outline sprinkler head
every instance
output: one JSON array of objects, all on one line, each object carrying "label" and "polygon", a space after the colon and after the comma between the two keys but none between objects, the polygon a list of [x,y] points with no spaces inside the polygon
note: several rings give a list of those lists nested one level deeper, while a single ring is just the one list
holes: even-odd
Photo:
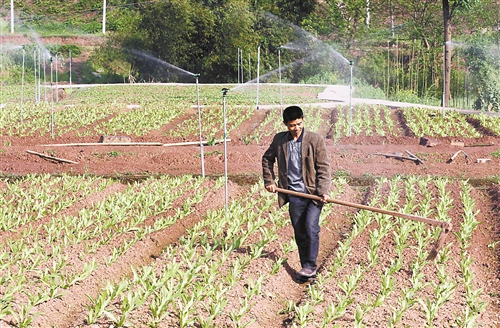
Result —
[{"label": "sprinkler head", "polygon": [[222,88],[222,93],[224,97],[225,97],[227,93],[227,92],[230,90],[226,88]]},{"label": "sprinkler head", "polygon": [[193,74],[194,77],[197,78],[201,75],[198,73],[197,74]]},{"label": "sprinkler head", "polygon": [[353,65],[353,61],[349,61],[349,65],[352,66]]}]

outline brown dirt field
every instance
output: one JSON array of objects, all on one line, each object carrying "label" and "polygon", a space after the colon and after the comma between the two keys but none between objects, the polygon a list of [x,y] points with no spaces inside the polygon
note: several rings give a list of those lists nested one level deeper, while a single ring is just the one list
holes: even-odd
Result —
[{"label": "brown dirt field", "polygon": [[[469,179],[482,201],[478,203],[480,226],[473,238],[471,252],[478,288],[483,288],[490,305],[479,319],[483,327],[498,327],[500,311],[498,255],[487,246],[498,239],[498,185],[488,179],[498,175],[500,160],[491,155],[500,145],[500,137],[484,137],[480,139],[463,139],[465,147],[451,146],[451,139],[441,139],[438,145],[431,147],[421,145],[418,137],[362,137],[356,136],[338,140],[326,139],[333,174],[347,176],[350,186],[340,198],[353,202],[363,203],[359,188],[368,188],[375,178],[399,175],[445,176],[458,180]],[[22,138],[0,137],[0,173],[7,177],[37,173],[59,174],[64,173],[129,178],[153,175],[201,174],[200,148],[196,146],[134,146],[130,145],[74,146],[54,146],[54,144],[95,143],[99,138],[82,138],[67,135],[53,139],[46,137],[32,137]],[[158,233],[139,243],[127,252],[127,256],[110,267],[93,273],[92,278],[79,285],[60,299],[43,304],[36,309],[46,314],[34,320],[33,327],[85,327],[83,311],[87,294],[95,294],[106,278],[130,275],[130,265],[152,263],[167,245],[177,242],[187,229],[202,219],[208,209],[223,208],[223,190],[218,189],[209,198],[211,202],[198,204],[192,215],[169,229],[168,234]],[[253,327],[292,327],[292,319],[279,313],[287,299],[299,305],[306,295],[308,286],[294,282],[293,276],[298,268],[298,258],[293,253],[278,274],[270,278],[266,285],[267,297],[261,295],[250,313],[254,321]],[[227,161],[231,199],[245,193],[247,186],[256,182],[261,174],[261,157],[270,142],[270,137],[261,139],[259,144],[245,144],[240,137],[253,129],[266,113],[262,111],[254,113],[253,120],[245,123],[227,145]],[[342,236],[350,227],[350,219],[355,209],[343,208],[331,214],[322,230],[320,261],[323,267],[327,266]],[[224,174],[223,144],[204,147],[205,175],[217,177]],[[74,212],[124,187],[115,182],[103,191],[71,207],[70,211]],[[377,276],[388,263],[382,259],[381,267],[371,272],[366,272],[365,281],[358,292],[365,298],[376,292],[376,286],[370,284],[370,275]],[[366,255],[369,235],[357,239],[350,256],[353,260]],[[452,304],[437,322],[441,327],[453,327],[452,318],[456,315]],[[133,139],[134,142],[176,142],[154,132],[144,137]],[[424,326],[423,317],[411,312],[402,326]],[[407,156],[407,151],[418,156],[424,163],[379,155],[398,153]],[[78,164],[68,164],[27,153],[28,150],[50,155],[59,159],[74,161]],[[292,232],[290,226],[279,230],[280,238],[290,238]],[[411,273],[403,271],[398,277],[401,287],[409,278]],[[353,326],[352,317],[348,316],[338,322],[339,326]],[[375,320],[364,323],[370,327],[383,327],[386,323]],[[15,238],[15,233],[0,233],[0,240]],[[250,276],[258,277],[261,269],[256,263]],[[462,149],[470,158],[461,153],[449,164],[449,158]],[[426,275],[435,275],[435,268],[426,267]],[[0,322],[0,327],[12,327],[12,322]],[[490,158],[490,163],[477,163],[477,159]],[[230,320],[218,323],[222,326],[230,326]],[[91,327],[112,327],[108,323]],[[458,188],[454,193],[454,198],[460,198]],[[388,314],[375,312],[374,318]],[[458,249],[451,251],[458,260]],[[385,244],[392,245],[386,236]]]}]

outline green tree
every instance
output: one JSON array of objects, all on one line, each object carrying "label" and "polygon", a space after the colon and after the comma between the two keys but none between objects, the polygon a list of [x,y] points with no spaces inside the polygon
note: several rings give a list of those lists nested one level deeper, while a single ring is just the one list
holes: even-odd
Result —
[{"label": "green tree", "polygon": [[444,28],[444,75],[443,106],[448,107],[450,98],[451,72],[452,44],[451,45],[452,37],[452,20],[459,11],[470,10],[472,6],[478,2],[478,0],[442,0],[442,9]]}]

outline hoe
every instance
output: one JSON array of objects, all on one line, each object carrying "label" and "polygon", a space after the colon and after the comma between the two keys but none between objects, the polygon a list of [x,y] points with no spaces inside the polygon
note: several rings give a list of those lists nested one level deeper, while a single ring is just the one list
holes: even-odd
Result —
[{"label": "hoe", "polygon": [[[415,221],[423,222],[434,226],[438,226],[442,228],[442,230],[437,240],[429,254],[426,260],[434,260],[445,241],[446,238],[452,228],[452,224],[448,222],[402,213],[397,212],[373,207],[340,200],[328,198],[327,202],[356,208],[398,217]],[[321,201],[321,197],[314,195],[297,192],[280,188],[276,188],[276,191],[286,194]]]}]

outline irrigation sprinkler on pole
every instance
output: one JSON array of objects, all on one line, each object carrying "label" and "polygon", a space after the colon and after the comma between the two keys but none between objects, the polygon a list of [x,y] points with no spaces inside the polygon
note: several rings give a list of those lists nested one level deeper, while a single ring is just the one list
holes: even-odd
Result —
[{"label": "irrigation sprinkler on pole", "polygon": [[443,75],[442,94],[442,116],[444,119],[445,115],[445,88],[446,70],[446,42],[443,42]]},{"label": "irrigation sprinkler on pole", "polygon": [[257,76],[256,81],[257,85],[256,90],[256,109],[259,110],[259,84],[260,66],[260,50],[261,44],[258,44],[257,59]]},{"label": "irrigation sprinkler on pole", "polygon": [[56,102],[58,102],[58,54],[56,51],[55,56],[55,74],[56,92]]},{"label": "irrigation sprinkler on pole", "polygon": [[22,91],[21,95],[20,114],[20,121],[22,121],[23,102],[24,100],[24,83],[25,65],[25,53],[26,53],[25,49],[25,45],[23,45],[22,48],[23,53],[22,58]]},{"label": "irrigation sprinkler on pole", "polygon": [[41,50],[42,49],[38,48],[38,86],[37,88],[38,92],[37,103],[40,103],[41,99],[41,62],[40,64],[41,58]]},{"label": "irrigation sprinkler on pole", "polygon": [[281,66],[281,54],[280,56],[282,46],[279,46],[278,49],[278,63],[279,81],[280,99],[280,111],[281,117],[283,114],[283,110],[282,105],[283,101],[282,96],[282,85]]},{"label": "irrigation sprinkler on pole", "polygon": [[54,94],[53,83],[53,59],[54,58],[50,57],[50,76],[51,98],[51,117],[50,121],[51,125],[51,137],[54,138],[54,99],[53,92]]},{"label": "irrigation sprinkler on pole", "polygon": [[103,16],[102,29],[102,33],[105,34],[106,32],[106,0],[104,0],[103,3]]},{"label": "irrigation sprinkler on pole", "polygon": [[351,136],[352,130],[352,99],[353,85],[352,81],[353,73],[353,61],[349,61],[350,69],[350,81],[349,104],[349,136]]},{"label": "irrigation sprinkler on pole", "polygon": [[198,82],[200,74],[194,74],[194,75],[196,82],[197,101],[198,113],[199,130],[200,146],[200,153],[202,172],[202,177],[205,177],[204,158],[204,149],[202,135],[201,111],[200,102],[199,90],[199,86]]},{"label": "irrigation sprinkler on pole", "polygon": [[238,82],[236,83],[240,84],[240,47],[238,47],[238,51],[237,49],[238,53],[237,57],[238,63],[237,65],[238,69]]},{"label": "irrigation sprinkler on pole", "polygon": [[47,102],[47,92],[46,71],[46,61],[45,54],[44,52],[43,59],[43,67],[44,87],[44,102]]},{"label": "irrigation sprinkler on pole", "polygon": [[35,103],[36,103],[38,98],[37,93],[37,74],[36,55],[37,51],[36,47],[34,47],[33,58],[34,69],[34,73],[35,91]]},{"label": "irrigation sprinkler on pole", "polygon": [[69,54],[69,74],[70,90],[70,94],[72,94],[72,53],[70,49]]},{"label": "irrigation sprinkler on pole", "polygon": [[241,75],[241,82],[243,85],[244,81],[244,66],[243,55],[243,51],[244,50],[240,49],[240,68],[241,72],[240,77]]},{"label": "irrigation sprinkler on pole", "polygon": [[222,89],[223,101],[223,118],[224,140],[224,165],[225,187],[225,206],[226,216],[228,212],[228,185],[227,164],[227,143],[226,116],[226,95],[229,90],[230,89],[224,88]]},{"label": "irrigation sprinkler on pole", "polygon": [[[251,82],[252,78],[251,69],[251,56],[249,51],[248,56],[248,70],[249,76],[247,77],[249,77],[248,81]],[[252,88],[249,88],[250,92],[250,99],[252,96]]]},{"label": "irrigation sprinkler on pole", "polygon": [[15,33],[14,32],[14,1],[12,0],[10,1],[11,13],[11,34]]}]

